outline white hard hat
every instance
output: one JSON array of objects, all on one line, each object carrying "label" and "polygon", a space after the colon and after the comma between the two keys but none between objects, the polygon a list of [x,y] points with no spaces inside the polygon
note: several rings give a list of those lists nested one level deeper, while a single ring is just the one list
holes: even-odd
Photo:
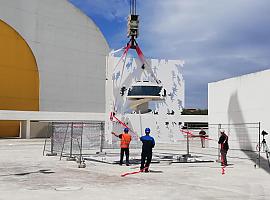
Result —
[{"label": "white hard hat", "polygon": [[226,131],[224,129],[220,129],[220,132],[223,133]]}]

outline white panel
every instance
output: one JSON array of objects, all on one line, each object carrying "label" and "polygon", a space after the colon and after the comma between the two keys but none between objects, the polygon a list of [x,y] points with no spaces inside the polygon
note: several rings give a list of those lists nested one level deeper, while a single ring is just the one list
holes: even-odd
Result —
[{"label": "white panel", "polygon": [[[270,109],[269,105],[270,99],[270,86],[269,82],[270,78],[270,70],[266,70],[264,71],[250,74],[217,82],[211,83],[208,86],[209,124],[220,123],[252,123],[261,122],[261,130],[265,130],[270,133],[270,116],[269,118]],[[252,129],[247,125],[244,128],[247,134],[247,141],[256,141],[256,138],[258,138],[258,133],[251,133]]]},{"label": "white panel", "polygon": [[[151,103],[152,109],[158,112],[165,114],[169,111],[169,112],[174,111],[176,115],[180,115],[183,107],[184,97],[184,82],[182,74],[183,66],[184,62],[180,60],[149,59],[147,62],[152,69],[156,77],[161,81],[161,85],[166,89],[167,95],[164,101],[153,102]],[[142,64],[140,60],[132,58],[127,58],[123,69],[124,62],[120,62],[118,66],[116,66],[120,58],[118,57],[110,56],[108,59],[108,65],[109,69],[108,76],[108,83],[113,91],[113,95],[108,93],[111,99],[111,105],[116,99],[116,110],[121,113],[129,112],[129,103],[126,99],[127,90],[125,95],[123,96],[120,95],[120,88],[124,86],[128,88],[137,81],[147,81],[154,82],[153,79],[149,73],[141,68]]]},{"label": "white panel", "polygon": [[[118,66],[115,65],[119,62],[119,57],[115,57],[111,54],[107,59],[107,84],[106,88],[107,102],[107,113],[112,112],[115,101],[117,110],[116,116],[124,122],[128,123],[128,125],[136,134],[138,136],[144,135],[144,129],[148,126],[151,130],[151,135],[154,136],[157,142],[169,142],[184,141],[184,136],[180,132],[181,125],[183,120],[198,121],[207,121],[207,116],[203,117],[199,116],[190,116],[184,119],[181,115],[184,101],[184,81],[182,77],[184,61],[179,60],[149,59],[147,60],[157,78],[161,81],[162,86],[166,89],[167,95],[164,100],[160,101],[152,102],[152,108],[159,113],[158,114],[153,112],[142,114],[134,113],[130,113],[128,100],[126,98],[127,90],[124,96],[120,96],[120,88],[124,86],[128,88],[138,80],[141,80],[153,82],[153,79],[147,71],[141,68],[142,64],[139,59],[127,58],[125,65],[122,61]],[[120,131],[123,127],[119,123],[106,120],[106,132],[110,133],[111,130]],[[174,115],[168,115],[167,112],[174,110]],[[111,133],[105,136],[111,141]],[[124,72],[122,73],[123,65],[124,67]]]}]

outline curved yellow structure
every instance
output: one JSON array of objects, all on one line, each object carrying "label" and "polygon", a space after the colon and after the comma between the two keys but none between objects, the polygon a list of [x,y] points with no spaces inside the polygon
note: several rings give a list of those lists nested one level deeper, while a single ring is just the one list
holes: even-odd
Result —
[{"label": "curved yellow structure", "polygon": [[[0,82],[0,110],[10,110],[33,111],[39,111],[39,76],[38,69],[35,58],[29,46],[17,31],[4,22],[0,20],[0,75],[1,73]],[[11,121],[0,121],[0,137],[14,137],[19,136],[19,122]]]}]

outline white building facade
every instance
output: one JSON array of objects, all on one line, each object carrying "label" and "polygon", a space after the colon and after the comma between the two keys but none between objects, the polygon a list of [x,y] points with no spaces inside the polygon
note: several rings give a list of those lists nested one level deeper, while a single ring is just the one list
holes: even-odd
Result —
[{"label": "white building facade", "polygon": [[[87,114],[78,116],[88,116],[83,120],[92,120],[90,113],[102,113],[103,116],[106,109],[105,105],[106,97],[105,93],[106,75],[106,57],[109,52],[109,46],[100,30],[92,20],[67,0],[0,0],[0,39],[1,45],[0,52],[0,137],[20,137],[19,131],[21,133],[20,123],[27,124],[28,128],[31,120],[39,120],[39,117],[29,119],[28,116],[33,114],[28,112],[41,112],[42,117],[48,118],[55,115],[46,112],[70,112],[61,120],[76,120],[77,116],[76,113],[89,113]],[[20,120],[18,119],[16,111],[24,111],[23,113],[18,112]],[[6,111],[10,110],[15,112],[8,113],[1,110]],[[14,115],[14,120],[9,117]],[[40,116],[35,114],[32,116]]]},{"label": "white building facade", "polygon": [[[258,139],[258,134],[263,130],[270,133],[270,120],[269,116],[270,110],[269,104],[270,100],[270,86],[269,82],[270,78],[270,70],[267,70],[250,74],[224,80],[208,84],[208,110],[209,124],[224,124],[223,126],[229,134],[232,148],[237,148],[251,150],[256,150]],[[213,131],[211,137],[216,138],[217,136],[217,132]],[[269,138],[266,135],[266,140],[270,142]],[[260,123],[260,130],[258,127],[258,123]],[[239,125],[232,125],[237,124]]]},{"label": "white building facade", "polygon": [[36,61],[39,74],[39,111],[77,112],[94,112],[105,113],[105,91],[106,57],[109,52],[109,47],[103,35],[93,21],[70,3],[66,0],[0,0],[0,19],[10,26],[21,35],[32,51]]}]

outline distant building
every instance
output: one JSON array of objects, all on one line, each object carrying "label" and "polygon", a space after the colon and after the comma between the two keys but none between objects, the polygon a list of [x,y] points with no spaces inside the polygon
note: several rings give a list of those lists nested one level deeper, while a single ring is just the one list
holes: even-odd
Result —
[{"label": "distant building", "polygon": [[189,108],[184,108],[182,112],[182,115],[206,115],[208,114],[208,110],[207,109],[203,109]]}]

